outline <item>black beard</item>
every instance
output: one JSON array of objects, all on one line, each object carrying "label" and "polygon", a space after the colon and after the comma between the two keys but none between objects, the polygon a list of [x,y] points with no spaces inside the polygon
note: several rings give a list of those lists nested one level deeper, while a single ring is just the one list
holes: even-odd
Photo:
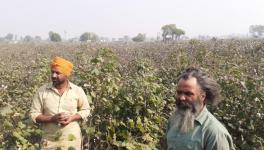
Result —
[{"label": "black beard", "polygon": [[62,80],[52,79],[53,86],[56,86],[54,87],[61,85],[66,81],[64,80]]}]

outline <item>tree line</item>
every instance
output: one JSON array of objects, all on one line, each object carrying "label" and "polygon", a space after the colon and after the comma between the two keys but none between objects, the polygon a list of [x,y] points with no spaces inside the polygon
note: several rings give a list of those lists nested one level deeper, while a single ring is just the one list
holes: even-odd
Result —
[{"label": "tree line", "polygon": [[[181,29],[177,28],[175,24],[168,24],[161,27],[162,32],[162,41],[166,41],[179,40],[181,35],[184,35],[185,33],[186,32]],[[4,37],[0,37],[0,41],[13,41],[13,40],[17,41],[17,40],[25,42],[38,41],[42,41],[41,37],[39,36],[35,36],[35,37],[28,35],[27,35],[24,37],[20,37],[20,39],[17,39],[17,36],[11,33],[9,33],[5,36]],[[98,36],[96,33],[92,32],[85,32],[82,34],[77,38],[68,39],[70,40],[68,41],[72,41],[89,42],[94,42],[102,40],[103,38]],[[126,35],[123,37],[116,40],[118,41],[125,41],[142,42],[146,41],[147,37],[145,33],[139,33],[135,36],[130,38],[130,37]],[[50,31],[48,34],[48,40],[54,42],[60,42],[63,40],[60,34],[56,32]],[[159,38],[160,37],[157,37],[157,41]]]},{"label": "tree line", "polygon": [[[166,24],[161,27],[161,31],[162,31],[161,37],[157,36],[156,40],[160,40],[160,37],[163,42],[165,42],[176,41],[181,39],[185,34],[185,31],[182,29],[177,27],[176,24]],[[94,42],[102,40],[103,38],[99,37],[96,33],[92,32],[83,32],[85,33],[81,34],[79,38],[71,39],[68,41],[72,41],[89,42]],[[252,37],[257,38],[263,38],[264,32],[264,25],[253,25],[249,26],[249,32]],[[146,37],[147,37],[145,33],[138,33],[137,35],[131,38],[130,37],[126,35],[122,38],[120,38],[116,41],[125,41],[142,42],[146,41]],[[62,38],[60,34],[52,31],[51,30],[48,34],[49,36],[48,40],[54,42],[61,42]],[[42,41],[42,39],[39,35],[34,37],[29,35],[24,36],[26,37],[22,37],[21,36],[20,41],[26,42],[37,41]],[[0,37],[0,41],[7,41],[18,40],[16,36],[15,37],[12,33],[8,33],[5,37]]]}]

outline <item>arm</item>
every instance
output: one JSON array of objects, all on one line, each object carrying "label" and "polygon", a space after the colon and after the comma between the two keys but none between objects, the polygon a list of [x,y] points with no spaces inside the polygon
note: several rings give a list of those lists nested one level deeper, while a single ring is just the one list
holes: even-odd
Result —
[{"label": "arm", "polygon": [[231,136],[227,133],[212,133],[208,139],[207,144],[206,142],[205,149],[208,150],[232,150],[234,149],[232,140]]},{"label": "arm", "polygon": [[90,106],[88,101],[87,96],[82,88],[79,88],[78,92],[79,96],[78,104],[79,110],[77,113],[79,116],[80,114],[81,119],[85,121],[87,121],[87,119],[90,114]]},{"label": "arm", "polygon": [[31,106],[30,111],[30,116],[33,122],[36,123],[37,123],[37,120],[36,120],[39,115],[42,115],[43,106],[41,94],[40,90],[39,89],[35,95],[34,95]]},{"label": "arm", "polygon": [[36,117],[36,122],[39,123],[56,123],[67,124],[70,122],[66,123],[67,121],[67,120],[71,122],[72,121],[78,120],[79,119],[77,114],[77,116],[73,115],[74,116],[68,116],[64,113],[59,113],[52,116],[50,115],[45,115],[41,114]]},{"label": "arm", "polygon": [[52,118],[52,116],[50,116],[41,114],[37,116],[35,120],[36,120],[36,123],[51,123],[55,122]]},{"label": "arm", "polygon": [[73,121],[77,121],[82,120],[87,121],[87,117],[89,116],[90,112],[90,108],[87,97],[85,93],[82,88],[79,88],[78,91],[79,98],[78,101],[78,106],[79,110],[76,114],[69,116],[64,120],[57,122],[60,123],[63,125],[66,125]]}]

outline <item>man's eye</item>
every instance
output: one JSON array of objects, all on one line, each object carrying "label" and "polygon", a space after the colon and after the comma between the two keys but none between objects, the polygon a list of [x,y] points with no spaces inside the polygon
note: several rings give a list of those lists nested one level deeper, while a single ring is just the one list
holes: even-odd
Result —
[{"label": "man's eye", "polygon": [[59,72],[50,72],[53,74],[59,75],[61,73]]},{"label": "man's eye", "polygon": [[59,72],[55,71],[57,72],[53,72],[58,75],[61,73]]},{"label": "man's eye", "polygon": [[194,94],[190,92],[189,92],[184,93],[188,96],[190,96]]}]

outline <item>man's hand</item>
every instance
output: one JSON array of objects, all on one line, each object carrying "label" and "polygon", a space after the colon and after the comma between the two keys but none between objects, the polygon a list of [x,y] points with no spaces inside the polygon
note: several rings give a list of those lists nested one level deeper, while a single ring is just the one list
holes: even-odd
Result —
[{"label": "man's hand", "polygon": [[59,113],[52,116],[43,115],[39,115],[36,119],[37,122],[40,123],[57,123],[59,125],[66,125],[70,123],[71,122],[81,120],[81,116],[78,114],[70,115],[63,112],[61,113]]},{"label": "man's hand", "polygon": [[70,122],[77,121],[81,119],[81,116],[79,114],[75,114],[73,115],[69,115],[67,116],[62,120],[58,122],[62,125],[66,125],[70,123]]},{"label": "man's hand", "polygon": [[60,121],[58,122],[62,125],[66,125],[73,121],[73,116],[68,116],[66,117]]},{"label": "man's hand", "polygon": [[52,116],[51,120],[53,121],[51,122],[59,123],[64,122],[62,121],[68,120],[69,117],[70,116],[65,113],[63,111],[62,113],[54,114],[56,115]]}]

